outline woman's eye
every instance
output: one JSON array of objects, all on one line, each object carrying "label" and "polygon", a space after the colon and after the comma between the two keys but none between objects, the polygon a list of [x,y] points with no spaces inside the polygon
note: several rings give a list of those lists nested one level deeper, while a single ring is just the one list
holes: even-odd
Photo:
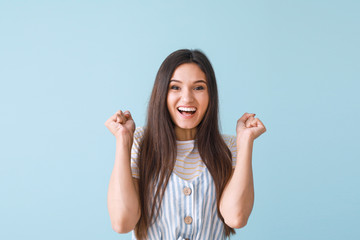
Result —
[{"label": "woman's eye", "polygon": [[174,90],[179,90],[179,87],[177,86],[171,86],[170,88]]},{"label": "woman's eye", "polygon": [[196,90],[204,90],[204,87],[203,86],[199,86],[194,89]]}]

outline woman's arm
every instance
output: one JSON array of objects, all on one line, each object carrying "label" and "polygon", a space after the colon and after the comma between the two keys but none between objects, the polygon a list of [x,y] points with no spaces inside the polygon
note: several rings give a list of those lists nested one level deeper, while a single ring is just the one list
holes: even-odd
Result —
[{"label": "woman's arm", "polygon": [[108,191],[108,209],[110,216],[112,227],[117,233],[127,233],[134,229],[140,217],[141,210],[140,209],[140,204],[138,190],[138,182],[132,176],[130,163],[131,145],[125,144],[120,140],[117,140],[116,145],[116,154],[114,166],[110,180]]},{"label": "woman's arm", "polygon": [[236,143],[237,149],[236,166],[221,196],[219,209],[227,225],[233,228],[240,228],[246,225],[254,204],[254,190],[252,166],[252,153],[254,140],[259,136],[266,131],[266,129],[262,122],[258,118],[254,118],[255,114],[246,113],[237,121],[237,138]]},{"label": "woman's arm", "polygon": [[116,148],[115,161],[109,184],[108,193],[108,209],[110,216],[112,227],[117,233],[126,233],[134,229],[140,217],[141,213],[138,186],[137,180],[133,180],[131,169],[131,149],[133,142],[133,137],[135,129],[135,124],[131,116],[130,112],[126,111],[123,114],[122,110],[117,112],[104,123],[107,127],[116,138]]},{"label": "woman's arm", "polygon": [[250,139],[241,139],[237,138],[237,156],[236,165],[232,175],[225,188],[222,195],[220,202],[220,211],[227,225],[233,228],[240,228],[245,226],[250,215],[253,207],[254,199],[254,191],[252,167],[252,159],[253,141]]}]

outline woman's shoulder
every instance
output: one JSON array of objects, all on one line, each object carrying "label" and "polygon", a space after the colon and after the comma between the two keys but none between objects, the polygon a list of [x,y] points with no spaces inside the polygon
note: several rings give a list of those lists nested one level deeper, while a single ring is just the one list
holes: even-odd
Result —
[{"label": "woman's shoulder", "polygon": [[222,134],[223,140],[224,140],[226,144],[229,148],[235,145],[236,145],[236,136],[227,134]]},{"label": "woman's shoulder", "polygon": [[136,127],[135,131],[134,132],[134,137],[136,140],[140,140],[143,136],[144,135],[145,127],[141,126],[142,127]]},{"label": "woman's shoulder", "polygon": [[134,130],[134,134],[143,134],[145,130],[145,127],[143,126],[139,126],[141,127],[136,127],[135,132]]},{"label": "woman's shoulder", "polygon": [[140,144],[144,135],[145,128],[143,127],[137,127],[134,132],[133,138],[132,153],[132,158],[134,153],[138,153],[138,152],[140,148]]}]

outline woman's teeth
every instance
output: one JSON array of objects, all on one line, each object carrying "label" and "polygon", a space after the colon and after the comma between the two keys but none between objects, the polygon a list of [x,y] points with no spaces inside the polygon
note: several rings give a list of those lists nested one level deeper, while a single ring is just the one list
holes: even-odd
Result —
[{"label": "woman's teeth", "polygon": [[195,113],[196,112],[196,108],[189,108],[183,107],[179,107],[178,110],[181,114],[187,115],[191,115]]},{"label": "woman's teeth", "polygon": [[178,110],[183,111],[196,111],[196,108],[189,108],[183,107],[179,107]]}]

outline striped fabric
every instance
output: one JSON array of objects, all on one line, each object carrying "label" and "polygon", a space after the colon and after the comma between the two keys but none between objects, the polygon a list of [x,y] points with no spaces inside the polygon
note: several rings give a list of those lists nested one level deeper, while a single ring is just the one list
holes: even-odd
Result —
[{"label": "striped fabric", "polygon": [[[177,141],[177,154],[176,161],[174,169],[174,173],[184,180],[191,180],[199,176],[203,172],[206,167],[202,161],[196,148],[195,147],[195,140],[190,140],[188,141]],[[139,179],[139,171],[138,167],[137,162],[139,151],[139,145],[144,133],[144,129],[142,127],[138,127],[135,131],[134,136],[134,142],[132,147],[131,158],[132,176]],[[228,135],[223,134],[223,138],[225,142],[231,151],[233,156],[232,161],[233,168],[235,167],[236,161],[236,139],[234,136]]]},{"label": "striped fabric", "polygon": [[[200,157],[194,140],[188,141],[177,141],[178,152],[176,161],[176,165],[168,183],[158,217],[148,229],[148,239],[181,240],[191,239],[191,240],[214,239],[225,239],[224,226],[217,214],[215,186],[211,175],[202,161]],[[139,178],[138,172],[137,161],[139,150],[139,143],[143,135],[143,128],[137,128],[134,135],[134,143],[132,149],[131,164],[133,177]],[[233,167],[235,166],[236,160],[236,138],[233,136],[223,135],[224,140],[230,149],[233,155]],[[132,232],[132,240],[136,239],[134,232]]]}]

